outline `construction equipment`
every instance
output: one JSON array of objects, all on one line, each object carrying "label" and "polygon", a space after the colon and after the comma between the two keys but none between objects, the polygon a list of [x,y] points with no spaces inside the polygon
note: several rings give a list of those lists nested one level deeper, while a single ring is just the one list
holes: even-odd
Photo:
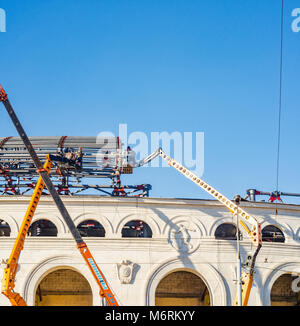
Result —
[{"label": "construction equipment", "polygon": [[285,196],[300,197],[300,194],[298,193],[290,193],[278,191],[268,192],[261,191],[254,189],[248,189],[246,192],[247,194],[245,198],[246,199],[250,198],[250,201],[256,201],[256,196],[269,196],[269,197],[268,201],[273,203],[274,202],[277,200],[281,202],[283,202],[281,198],[281,196]]},{"label": "construction equipment", "polygon": [[[149,196],[149,190],[151,190],[151,185],[124,185],[120,182],[123,174],[132,174],[132,168],[128,162],[132,155],[132,151],[123,150],[119,137],[98,135],[97,137],[85,136],[50,136],[28,137],[38,157],[43,161],[47,154],[54,155],[56,159],[49,174],[54,185],[60,195],[67,195],[72,196],[92,189],[102,194],[111,196],[142,197]],[[5,137],[0,139],[0,195],[22,195],[33,190],[39,176],[30,155],[24,145],[23,140],[19,137]],[[98,180],[105,180],[108,184],[99,184]],[[96,180],[95,184],[91,184],[89,180]],[[80,183],[83,179],[86,183]],[[67,158],[67,162],[63,161]]]},{"label": "construction equipment", "polygon": [[100,296],[105,298],[108,305],[113,306],[118,306],[118,303],[107,282],[87,246],[76,227],[63,203],[50,178],[46,169],[44,168],[29,139],[18,118],[15,113],[6,93],[0,84],[0,100],[4,105],[17,131],[30,155],[31,158],[36,168],[38,173],[43,181],[54,201],[73,237],[81,254],[100,288]]},{"label": "construction equipment", "polygon": [[[256,219],[241,208],[238,205],[227,198],[207,183],[169,156],[159,147],[157,150],[144,159],[139,162],[136,167],[142,166],[159,156],[167,162],[172,167],[196,184],[228,208],[231,213],[240,217],[239,222],[248,234],[250,237],[255,249],[253,253],[247,255],[246,261],[243,265],[244,269],[241,276],[242,288],[242,305],[247,306],[253,281],[253,277],[256,258],[262,246],[262,236],[261,225]],[[238,305],[238,301],[236,297],[234,305]],[[250,225],[250,230],[248,226],[248,225]]]},{"label": "construction equipment", "polygon": [[[41,176],[39,178],[34,191],[28,207],[24,218],[19,231],[12,251],[9,258],[5,263],[6,267],[4,270],[4,274],[3,278],[2,283],[1,293],[5,295],[10,301],[13,306],[26,306],[26,302],[19,293],[14,292],[15,282],[15,277],[17,272],[18,266],[18,262],[20,255],[21,251],[24,246],[25,238],[29,229],[30,225],[43,190],[45,185]],[[52,166],[52,162],[48,156],[43,168],[48,174]]]}]

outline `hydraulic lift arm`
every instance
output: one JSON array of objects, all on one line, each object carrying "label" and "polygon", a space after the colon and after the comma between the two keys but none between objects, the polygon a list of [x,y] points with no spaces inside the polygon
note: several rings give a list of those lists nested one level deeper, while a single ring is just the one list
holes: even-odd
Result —
[{"label": "hydraulic lift arm", "polygon": [[[244,264],[245,271],[242,274],[242,305],[246,306],[249,298],[253,280],[254,268],[257,255],[262,245],[262,241],[261,226],[255,218],[250,215],[236,204],[227,198],[207,183],[170,157],[159,147],[157,150],[138,163],[137,167],[142,166],[159,156],[167,162],[172,167],[196,184],[228,208],[231,213],[235,215],[237,214],[242,218],[238,221],[246,231],[250,237],[255,249],[253,254],[248,255]],[[237,299],[235,299],[234,305],[237,305]],[[250,223],[250,229],[248,226]]]},{"label": "hydraulic lift arm", "polygon": [[[22,249],[23,249],[26,236],[30,226],[32,219],[41,196],[45,185],[42,178],[39,177],[33,193],[28,207],[24,218],[19,231],[13,248],[9,258],[6,263],[6,267],[4,270],[1,292],[6,296],[7,296],[13,306],[26,306],[26,302],[19,293],[14,292],[15,282],[15,277],[17,272],[18,266],[18,262],[20,255]],[[53,165],[48,155],[43,168],[48,174],[50,171],[52,166]]]},{"label": "hydraulic lift arm", "polygon": [[76,243],[79,250],[90,270],[93,276],[100,288],[100,295],[106,299],[109,306],[118,306],[117,301],[97,264],[87,246],[76,227],[56,190],[46,170],[44,170],[43,166],[22,126],[13,109],[6,93],[0,84],[0,100],[4,105],[17,131],[29,153],[43,181],[54,201],[69,229]]}]

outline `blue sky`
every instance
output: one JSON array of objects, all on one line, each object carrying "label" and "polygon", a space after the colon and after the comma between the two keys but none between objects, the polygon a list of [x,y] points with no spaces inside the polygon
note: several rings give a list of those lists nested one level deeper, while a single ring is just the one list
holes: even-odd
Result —
[{"label": "blue sky", "polygon": [[[72,135],[95,136],[102,131],[118,132],[119,123],[128,124],[128,132],[141,131],[150,136],[150,132],[204,132],[205,138],[204,174],[202,178],[231,199],[236,194],[245,195],[246,189],[253,188],[268,191],[276,189],[276,168],[278,116],[281,0],[275,0],[150,0],[111,1],[107,0],[63,0],[24,1],[0,1],[0,7],[6,11],[6,33],[0,33],[1,47],[1,74],[0,83],[4,86],[17,113],[29,136]],[[300,193],[299,110],[300,78],[300,33],[292,32],[291,25],[295,17],[291,16],[292,10],[300,7],[300,0],[285,0],[284,21],[283,85],[279,182],[279,191]],[[151,183],[153,188],[152,197],[211,198],[206,193],[170,168],[137,169],[134,175],[123,178],[123,182],[129,184]],[[17,134],[5,111],[0,109],[0,137]],[[285,198],[285,202],[300,203],[296,198]]]}]

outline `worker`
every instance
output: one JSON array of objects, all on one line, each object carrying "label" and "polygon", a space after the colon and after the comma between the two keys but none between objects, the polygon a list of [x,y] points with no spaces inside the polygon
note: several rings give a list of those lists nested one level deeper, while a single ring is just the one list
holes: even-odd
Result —
[{"label": "worker", "polygon": [[135,158],[136,154],[135,151],[132,150],[130,146],[128,146],[127,149],[127,165],[128,165],[132,167],[136,166],[136,162]]},{"label": "worker", "polygon": [[104,156],[103,159],[103,168],[109,168],[109,153],[110,152],[106,151]]}]

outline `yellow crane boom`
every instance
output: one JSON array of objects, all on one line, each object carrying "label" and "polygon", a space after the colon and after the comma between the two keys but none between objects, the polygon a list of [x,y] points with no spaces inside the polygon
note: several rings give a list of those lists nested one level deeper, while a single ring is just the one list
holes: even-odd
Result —
[{"label": "yellow crane boom", "polygon": [[[237,214],[242,218],[238,221],[246,231],[250,237],[255,249],[253,254],[248,254],[244,265],[245,271],[243,271],[241,276],[242,286],[242,305],[247,306],[253,281],[254,268],[257,255],[262,245],[262,236],[260,223],[252,216],[214,188],[168,155],[159,147],[157,150],[138,163],[136,167],[143,166],[158,156],[165,160],[168,164],[193,182],[198,186],[207,192],[217,200],[229,209],[230,212],[235,215]],[[234,302],[234,305],[237,305],[237,297]]]},{"label": "yellow crane boom", "polygon": [[[25,239],[28,231],[37,206],[43,191],[45,185],[41,176],[40,175],[37,182],[29,204],[16,239],[11,253],[6,263],[6,267],[4,270],[3,278],[2,282],[1,293],[5,295],[10,301],[13,306],[26,306],[26,303],[22,296],[18,293],[14,292],[15,282],[15,277],[17,272],[18,266],[18,261],[22,250],[24,246]],[[45,163],[44,164],[43,169],[48,175],[52,167],[52,163],[48,155]]]}]

